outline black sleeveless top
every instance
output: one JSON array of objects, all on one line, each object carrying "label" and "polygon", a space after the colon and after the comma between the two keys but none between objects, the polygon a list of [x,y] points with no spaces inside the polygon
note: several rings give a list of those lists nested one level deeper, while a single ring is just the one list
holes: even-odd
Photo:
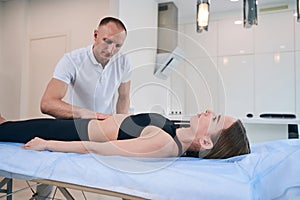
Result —
[{"label": "black sleeveless top", "polygon": [[175,122],[173,122],[159,114],[155,113],[141,113],[143,114],[139,114],[126,117],[122,123],[121,123],[118,134],[118,140],[131,139],[139,137],[141,133],[144,128],[150,125],[155,126],[160,128],[170,135],[174,140],[176,143],[178,147],[178,156],[181,156],[182,152],[182,145],[176,136],[176,129],[180,126],[173,123]]}]

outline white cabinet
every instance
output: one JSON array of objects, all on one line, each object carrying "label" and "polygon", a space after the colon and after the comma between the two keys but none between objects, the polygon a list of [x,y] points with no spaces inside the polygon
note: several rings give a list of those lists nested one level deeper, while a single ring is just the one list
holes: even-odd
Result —
[{"label": "white cabinet", "polygon": [[235,116],[240,117],[245,117],[249,113],[253,114],[254,107],[253,104],[254,96],[253,83],[254,79],[253,60],[253,55],[245,55],[243,56],[239,56],[219,57],[218,64],[220,71],[222,79],[220,80],[222,81],[219,88],[220,92],[220,102],[221,112],[226,114]]},{"label": "white cabinet", "polygon": [[[215,73],[215,66],[209,64],[208,59],[197,54],[197,48],[192,48],[194,44],[184,43],[188,61],[197,68],[190,69],[186,66],[186,88],[185,92],[186,98],[185,102],[188,113],[208,107],[223,113],[241,118],[246,118],[248,114],[253,114],[253,118],[258,119],[260,114],[265,113],[300,114],[300,80],[300,36],[300,23],[296,23],[293,15],[293,11],[289,10],[288,11],[263,13],[259,15],[259,24],[248,29],[244,28],[243,25],[236,25],[232,16],[214,22],[211,29],[207,32],[209,36],[196,33],[194,25],[192,24],[185,25],[183,30],[187,38],[194,40],[210,52],[216,52],[217,64],[220,75],[211,75]],[[218,90],[218,95],[210,91]],[[218,106],[214,105],[218,102]]]},{"label": "white cabinet", "polygon": [[[183,113],[186,115],[193,115],[208,108],[214,110],[218,110],[218,75],[216,61],[217,49],[217,22],[211,21],[207,32],[197,33],[195,24],[185,24],[180,26],[181,31],[178,35],[180,48],[182,48],[185,54],[185,58],[180,71],[181,74],[177,74],[178,77],[172,76],[172,83],[171,85],[173,92],[178,92],[176,96],[177,99],[182,99],[182,95],[179,94],[180,89],[185,99],[180,101],[184,103],[184,109]],[[171,101],[176,103],[179,101],[171,97]],[[175,106],[173,102],[171,107],[177,107]],[[183,88],[180,84],[184,84]]]},{"label": "white cabinet", "polygon": [[197,33],[196,30],[196,25],[194,24],[186,24],[184,27],[184,34],[179,34],[178,36],[180,41],[184,43],[184,45],[183,49],[186,55],[190,58],[200,58],[210,56],[215,57],[217,54],[217,23],[212,21],[209,25],[209,30],[201,33]]},{"label": "white cabinet", "polygon": [[296,71],[296,109],[297,117],[300,118],[300,51],[298,51],[295,53],[296,59],[295,58],[296,62],[296,69],[295,67]]},{"label": "white cabinet", "polygon": [[295,27],[294,25],[295,29],[295,49],[296,51],[300,51],[300,22],[297,22],[295,18]]},{"label": "white cabinet", "polygon": [[231,18],[232,19],[228,19],[220,20],[218,24],[218,54],[219,56],[230,55],[249,54],[253,53],[254,48],[253,44],[253,30],[255,30],[251,28],[249,29],[243,28],[243,25],[238,25],[234,23],[235,19]]},{"label": "white cabinet", "polygon": [[[282,12],[267,14],[261,14],[259,18],[259,24],[248,29],[233,24],[233,19],[228,19],[220,20],[218,27],[218,36],[219,58],[218,63],[223,79],[225,95],[224,100],[220,99],[220,107],[224,107],[224,111],[229,114],[244,117],[249,113],[253,114],[253,117],[258,117],[263,113],[289,113],[294,114],[296,111],[295,79],[294,52],[294,20],[292,11]],[[248,55],[241,56],[241,52]]]},{"label": "white cabinet", "polygon": [[294,52],[290,52],[286,53],[279,53],[261,54],[255,55],[255,81],[254,79],[255,87],[255,110],[257,115],[264,113],[295,113],[295,77],[294,56]]},{"label": "white cabinet", "polygon": [[131,106],[134,113],[143,112],[157,112],[166,114],[168,106],[168,101],[169,81],[165,81],[159,80],[153,76],[153,73],[155,64],[157,44],[157,26],[158,6],[155,0],[146,1],[134,0],[130,0],[126,1],[116,1],[117,5],[111,7],[118,10],[115,11],[121,19],[125,22],[128,32],[128,36],[122,49],[123,53],[127,54],[129,57],[133,67],[130,92]]},{"label": "white cabinet", "polygon": [[259,19],[258,26],[254,27],[255,31],[255,54],[271,52],[294,51],[294,17],[292,11],[287,12],[282,12],[267,14],[260,14]]},{"label": "white cabinet", "polygon": [[217,112],[218,108],[218,85],[219,75],[217,70],[217,66],[215,65],[215,61],[208,58],[196,58],[198,59],[192,58],[194,59],[190,59],[188,63],[185,63],[186,72],[185,81],[185,98],[186,96],[185,102],[186,114],[191,115],[195,114],[206,109],[211,109]]}]

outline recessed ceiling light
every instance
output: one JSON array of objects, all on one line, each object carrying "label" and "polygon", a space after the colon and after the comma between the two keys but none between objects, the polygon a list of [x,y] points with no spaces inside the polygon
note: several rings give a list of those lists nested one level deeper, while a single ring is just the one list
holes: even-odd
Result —
[{"label": "recessed ceiling light", "polygon": [[280,57],[281,59],[280,53],[275,53],[274,56],[274,62],[276,63],[280,63]]},{"label": "recessed ceiling light", "polygon": [[238,2],[240,0],[229,0],[232,2]]},{"label": "recessed ceiling light", "polygon": [[243,21],[241,20],[237,20],[233,22],[235,23],[233,24],[239,25],[243,23]]},{"label": "recessed ceiling light", "polygon": [[223,60],[223,64],[226,65],[228,64],[229,60],[227,57],[224,57]]},{"label": "recessed ceiling light", "polygon": [[280,46],[281,49],[285,49],[286,46],[284,45],[280,45]]}]

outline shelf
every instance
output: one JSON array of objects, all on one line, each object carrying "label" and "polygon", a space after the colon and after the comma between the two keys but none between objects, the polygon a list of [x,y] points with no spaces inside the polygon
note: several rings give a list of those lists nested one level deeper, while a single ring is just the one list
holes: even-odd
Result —
[{"label": "shelf", "polygon": [[242,118],[241,121],[246,124],[277,124],[281,125],[290,124],[300,124],[300,119],[298,118],[292,119],[276,118]]},{"label": "shelf", "polygon": [[[245,124],[276,124],[281,125],[296,124],[300,124],[300,118],[289,119],[279,118],[240,118],[241,121]],[[192,116],[176,115],[166,115],[167,118],[174,121],[189,121]]]},{"label": "shelf", "polygon": [[177,115],[173,114],[175,115],[166,115],[165,117],[169,119],[169,120],[176,121],[189,121],[192,116]]}]

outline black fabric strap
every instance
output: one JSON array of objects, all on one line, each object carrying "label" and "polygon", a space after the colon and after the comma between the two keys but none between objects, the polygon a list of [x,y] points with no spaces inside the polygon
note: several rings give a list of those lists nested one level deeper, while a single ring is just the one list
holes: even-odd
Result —
[{"label": "black fabric strap", "polygon": [[177,145],[178,149],[178,156],[180,157],[181,156],[183,152],[182,151],[182,145],[177,136],[176,136],[173,138]]}]

